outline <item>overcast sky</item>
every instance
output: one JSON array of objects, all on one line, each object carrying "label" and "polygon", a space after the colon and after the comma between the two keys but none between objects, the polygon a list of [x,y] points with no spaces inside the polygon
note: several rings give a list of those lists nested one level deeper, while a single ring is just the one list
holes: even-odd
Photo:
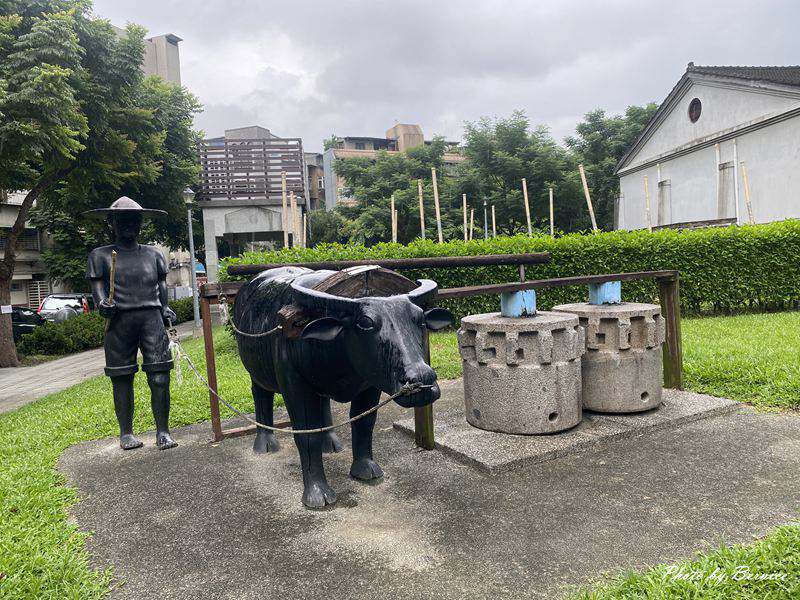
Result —
[{"label": "overcast sky", "polygon": [[662,100],[692,60],[699,65],[800,65],[800,2],[759,0],[712,2],[573,1],[377,0],[296,1],[246,0],[95,0],[95,13],[121,26],[130,21],[144,25],[152,36],[172,32],[185,40],[180,45],[183,84],[199,97],[205,108],[195,124],[209,135],[221,135],[226,128],[258,124],[283,137],[302,137],[306,151],[319,151],[329,134],[379,136],[397,122],[421,124],[427,139],[437,134],[460,141],[465,121],[507,115],[516,108],[523,109],[535,124],[547,124],[558,140],[571,133],[584,113],[599,106],[614,114],[629,105]]}]

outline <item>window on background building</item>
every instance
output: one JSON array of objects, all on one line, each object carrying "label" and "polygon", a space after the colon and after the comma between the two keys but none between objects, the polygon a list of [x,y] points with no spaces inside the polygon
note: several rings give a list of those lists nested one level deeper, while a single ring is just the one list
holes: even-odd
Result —
[{"label": "window on background building", "polygon": [[362,142],[356,142],[355,145],[355,149],[358,150],[365,150],[365,144]]},{"label": "window on background building", "polygon": [[690,121],[693,123],[697,122],[700,117],[702,110],[702,104],[699,98],[695,98],[691,100],[689,105],[688,114]]},{"label": "window on background building", "polygon": [[320,177],[319,179],[318,177],[317,184],[319,189],[324,189],[324,178]]}]

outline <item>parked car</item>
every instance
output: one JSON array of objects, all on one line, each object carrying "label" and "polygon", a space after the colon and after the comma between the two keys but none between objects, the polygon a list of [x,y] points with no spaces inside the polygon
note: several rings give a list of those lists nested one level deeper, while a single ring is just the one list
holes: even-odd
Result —
[{"label": "parked car", "polygon": [[49,321],[59,322],[78,314],[91,312],[94,308],[94,304],[92,296],[87,294],[51,294],[43,300],[37,312],[40,316]]},{"label": "parked car", "polygon": [[44,323],[45,319],[38,314],[35,310],[29,308],[17,306],[12,306],[12,327],[13,339],[15,343],[19,341],[20,337],[25,334],[33,332],[34,329]]}]

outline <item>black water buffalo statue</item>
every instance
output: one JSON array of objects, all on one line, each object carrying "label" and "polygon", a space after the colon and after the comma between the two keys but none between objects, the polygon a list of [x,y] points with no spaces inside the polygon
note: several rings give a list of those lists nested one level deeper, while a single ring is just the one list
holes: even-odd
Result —
[{"label": "black water buffalo statue", "polygon": [[[256,419],[267,425],[273,425],[273,400],[275,391],[282,394],[294,429],[313,429],[331,425],[330,399],[343,403],[351,402],[350,415],[355,416],[377,405],[381,393],[394,394],[411,385],[419,390],[394,399],[402,407],[416,407],[430,404],[440,397],[435,371],[425,362],[423,328],[438,330],[452,323],[452,314],[441,308],[423,310],[436,294],[437,283],[423,279],[415,284],[397,274],[392,275],[410,283],[410,292],[386,296],[344,297],[315,289],[338,272],[294,267],[283,267],[264,271],[243,286],[237,295],[233,312],[234,323],[239,331],[256,334],[281,326],[280,333],[263,337],[236,335],[241,359],[251,377]],[[301,461],[304,487],[302,501],[307,507],[319,508],[336,502],[336,494],[327,482],[322,461],[322,453],[341,450],[341,445],[334,432],[294,435]],[[353,460],[349,475],[365,481],[383,477],[383,471],[373,459],[372,436],[376,417],[374,413],[351,423]],[[270,452],[278,449],[278,442],[273,432],[259,428],[254,443],[254,452]]]}]

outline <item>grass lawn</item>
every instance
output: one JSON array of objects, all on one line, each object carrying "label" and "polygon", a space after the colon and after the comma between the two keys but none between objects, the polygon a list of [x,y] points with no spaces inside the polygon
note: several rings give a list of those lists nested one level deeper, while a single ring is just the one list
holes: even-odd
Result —
[{"label": "grass lawn", "polygon": [[[117,427],[112,408],[110,382],[104,377],[97,377],[0,417],[0,598],[100,598],[107,594],[111,574],[90,570],[83,534],[67,521],[66,507],[79,500],[53,467],[62,450],[81,441],[117,435]],[[689,320],[683,321],[686,381],[688,389],[735,398],[761,407],[800,408],[800,313],[782,313]],[[753,545],[720,550],[672,567],[665,565],[640,574],[626,574],[579,598],[786,598],[785,582],[725,586],[674,578],[664,581],[669,569],[698,569],[710,576],[715,567],[747,565],[755,572],[787,571],[800,598],[800,525],[781,527]],[[237,402],[242,410],[252,410],[248,378],[234,352],[234,341],[222,329],[215,333],[220,394]],[[171,423],[173,427],[209,419],[208,396],[184,367],[184,384],[178,385],[173,376]],[[431,336],[432,363],[442,379],[460,376],[461,366],[454,332]],[[148,401],[137,403],[136,432],[154,427]],[[204,369],[201,340],[188,340],[184,345],[199,368]],[[139,398],[149,397],[144,376],[137,376],[136,393]],[[223,418],[233,416],[223,407]]]}]

